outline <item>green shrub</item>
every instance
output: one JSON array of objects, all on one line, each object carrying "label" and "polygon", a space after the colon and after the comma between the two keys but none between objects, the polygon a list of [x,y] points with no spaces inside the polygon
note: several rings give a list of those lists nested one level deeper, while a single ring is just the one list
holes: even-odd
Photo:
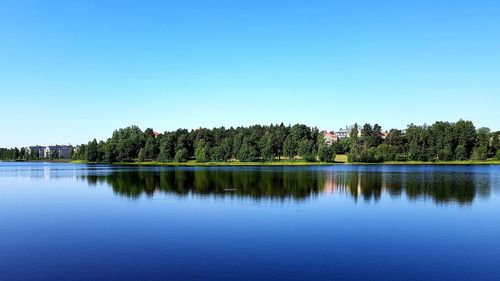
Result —
[{"label": "green shrub", "polygon": [[465,160],[467,159],[467,155],[466,148],[462,145],[458,145],[455,150],[455,159],[458,160]]},{"label": "green shrub", "polygon": [[335,149],[333,146],[323,145],[319,148],[318,152],[318,156],[320,161],[323,162],[334,162],[335,160]]},{"label": "green shrub", "polygon": [[138,161],[140,162],[144,162],[146,160],[146,156],[145,153],[146,155],[144,148],[142,148],[139,150],[138,157]]},{"label": "green shrub", "polygon": [[188,153],[187,149],[183,148],[183,149],[178,150],[175,155],[175,161],[178,162],[186,162],[188,159]]},{"label": "green shrub", "polygon": [[201,146],[196,149],[195,152],[196,161],[200,163],[203,163],[209,161],[209,147],[205,146]]}]

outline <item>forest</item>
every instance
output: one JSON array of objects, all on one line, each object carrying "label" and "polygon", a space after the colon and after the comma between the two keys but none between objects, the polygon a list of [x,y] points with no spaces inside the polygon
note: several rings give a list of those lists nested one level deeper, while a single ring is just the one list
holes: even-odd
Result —
[{"label": "forest", "polygon": [[[330,145],[325,143],[322,131],[315,127],[311,127],[301,124],[289,125],[279,124],[266,126],[256,125],[247,127],[227,128],[222,127],[210,129],[202,128],[190,130],[180,129],[157,135],[149,128],[143,131],[137,125],[115,130],[110,138],[105,141],[92,140],[75,148],[72,154],[72,160],[113,163],[118,162],[180,162],[195,161],[201,163],[235,161],[245,162],[292,161],[321,162],[334,163],[336,154],[346,154],[349,162],[362,162],[369,163],[393,161],[422,161],[426,162],[451,161],[500,159],[500,132],[493,132],[486,127],[476,129],[471,121],[460,120],[456,122],[446,122],[438,121],[431,125],[408,125],[405,130],[393,129],[384,134],[380,125],[365,124],[362,126],[354,125],[349,137],[338,141]],[[26,148],[0,149],[0,160],[38,160],[38,155],[31,155]]]}]

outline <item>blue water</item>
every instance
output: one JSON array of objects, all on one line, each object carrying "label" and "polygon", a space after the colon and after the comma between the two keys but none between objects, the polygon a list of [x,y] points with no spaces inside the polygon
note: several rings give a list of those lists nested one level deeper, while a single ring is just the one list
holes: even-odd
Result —
[{"label": "blue water", "polygon": [[196,168],[136,167],[35,163],[0,163],[0,280],[500,280],[500,166],[438,166],[348,165],[321,167],[231,167]]}]

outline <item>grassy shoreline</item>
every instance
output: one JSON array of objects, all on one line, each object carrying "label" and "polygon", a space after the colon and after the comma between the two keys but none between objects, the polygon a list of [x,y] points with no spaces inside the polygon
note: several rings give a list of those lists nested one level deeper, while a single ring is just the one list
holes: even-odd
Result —
[{"label": "grassy shoreline", "polygon": [[[193,160],[186,162],[159,162],[155,161],[141,162],[118,162],[110,163],[113,165],[141,166],[160,166],[175,167],[179,166],[192,167],[231,166],[320,166],[343,165],[500,165],[500,160],[493,160],[493,159],[485,161],[468,160],[462,161],[437,161],[433,162],[417,161],[392,161],[376,163],[347,162],[347,158],[346,155],[337,155],[335,162],[331,163],[321,162],[308,162],[298,159],[292,160],[286,159],[273,161],[259,162],[241,162],[236,160],[224,162],[210,162],[200,163]],[[53,163],[90,164],[109,164],[105,162],[96,163],[83,160],[71,160],[64,161],[58,160]],[[48,162],[46,161],[32,161],[35,162]]]},{"label": "grassy shoreline", "polygon": [[345,164],[343,163],[332,163],[316,162],[294,161],[284,161],[262,162],[241,162],[237,161],[221,162],[208,162],[202,163],[191,161],[187,162],[169,162],[165,163],[161,162],[116,162],[111,164],[115,165],[119,165],[142,166],[170,166],[174,167],[179,166],[191,167],[204,166],[208,167],[215,166],[321,166],[334,165]]},{"label": "grassy shoreline", "polygon": [[[199,163],[194,161],[182,162],[166,162],[168,163],[154,161],[146,162],[115,162],[110,164],[115,165],[138,166],[156,166],[179,167],[203,167],[226,166],[322,166],[345,165],[500,165],[500,160],[476,161],[469,160],[467,161],[441,161],[435,162],[413,161],[395,161],[376,163],[360,163],[338,162],[331,163],[319,162],[291,161],[254,162],[240,162],[236,161],[222,162],[213,162]],[[99,163],[91,163],[83,161],[71,161],[68,163],[77,164],[99,164]],[[103,164],[107,163],[100,163]]]},{"label": "grassy shoreline", "polygon": [[373,165],[371,164],[377,165],[381,165],[379,164],[386,165],[500,165],[500,160],[490,160],[484,161],[470,160],[467,160],[463,161],[436,161],[432,162],[422,161],[391,161],[376,163],[345,163],[348,164],[352,164]]}]

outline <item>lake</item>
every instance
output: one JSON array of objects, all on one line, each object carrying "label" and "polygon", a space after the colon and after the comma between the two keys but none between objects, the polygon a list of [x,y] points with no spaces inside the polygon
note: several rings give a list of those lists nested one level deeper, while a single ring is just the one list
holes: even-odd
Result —
[{"label": "lake", "polygon": [[0,163],[0,280],[343,280],[500,280],[500,166],[490,165],[453,166],[429,165],[351,165],[291,167],[139,167],[42,163]]}]

